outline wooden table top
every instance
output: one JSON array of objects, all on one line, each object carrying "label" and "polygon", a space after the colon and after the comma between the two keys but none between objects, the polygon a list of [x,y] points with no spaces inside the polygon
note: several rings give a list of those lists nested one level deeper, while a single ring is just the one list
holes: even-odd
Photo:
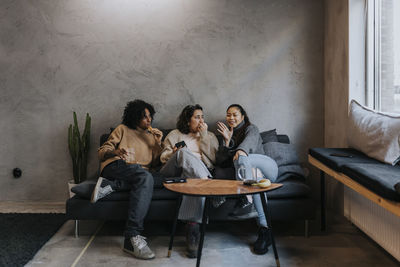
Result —
[{"label": "wooden table top", "polygon": [[206,179],[192,179],[188,178],[186,183],[164,183],[164,187],[171,191],[179,193],[186,195],[201,196],[220,196],[243,195],[254,194],[262,192],[270,191],[278,188],[282,186],[282,184],[272,183],[268,188],[262,188],[254,186],[249,186],[243,185],[243,181],[233,180]]}]

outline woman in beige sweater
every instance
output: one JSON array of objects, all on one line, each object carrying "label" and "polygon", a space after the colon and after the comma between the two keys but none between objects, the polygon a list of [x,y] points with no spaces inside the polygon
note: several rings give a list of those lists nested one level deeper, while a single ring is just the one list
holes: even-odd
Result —
[{"label": "woman in beige sweater", "polygon": [[[165,139],[163,145],[163,150],[160,157],[161,161],[164,165],[160,172],[167,177],[173,177],[180,176],[184,178],[212,178],[211,172],[214,168],[218,146],[218,141],[215,135],[207,130],[208,126],[204,121],[204,115],[201,105],[188,105],[182,111],[178,119],[177,128],[169,133]],[[198,222],[201,222],[205,199],[201,197],[195,197],[183,196],[179,212],[179,219],[187,222],[186,240],[188,256],[195,259],[199,238],[199,227]]]}]

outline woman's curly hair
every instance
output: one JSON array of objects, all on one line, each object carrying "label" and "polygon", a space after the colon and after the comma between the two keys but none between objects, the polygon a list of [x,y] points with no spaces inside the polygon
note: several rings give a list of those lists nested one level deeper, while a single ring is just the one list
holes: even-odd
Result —
[{"label": "woman's curly hair", "polygon": [[127,103],[125,107],[124,112],[122,118],[122,124],[123,124],[132,129],[136,129],[145,115],[145,108],[146,110],[147,108],[150,113],[151,118],[153,119],[155,112],[154,108],[151,104],[147,103],[142,100],[137,99]]},{"label": "woman's curly hair", "polygon": [[198,104],[194,104],[196,105],[189,105],[184,108],[178,118],[178,120],[176,126],[179,131],[184,134],[188,134],[190,132],[189,123],[193,115],[195,110],[203,110],[203,108]]}]

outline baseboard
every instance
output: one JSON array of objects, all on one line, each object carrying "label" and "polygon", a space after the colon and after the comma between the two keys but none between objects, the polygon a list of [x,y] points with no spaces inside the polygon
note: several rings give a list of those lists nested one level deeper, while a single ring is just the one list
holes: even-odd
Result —
[{"label": "baseboard", "polygon": [[65,213],[65,202],[58,202],[26,201],[0,201],[0,213]]}]

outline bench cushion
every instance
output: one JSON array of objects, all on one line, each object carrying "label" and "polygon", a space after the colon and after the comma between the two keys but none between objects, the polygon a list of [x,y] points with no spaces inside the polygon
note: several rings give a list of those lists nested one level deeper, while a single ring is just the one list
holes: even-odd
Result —
[{"label": "bench cushion", "polygon": [[[338,172],[342,172],[342,168],[344,164],[355,163],[374,163],[383,164],[376,160],[375,160],[356,150],[351,148],[309,148],[309,154],[316,159],[330,168]],[[351,157],[343,157],[331,156],[331,154],[343,154],[353,156]]]},{"label": "bench cushion", "polygon": [[357,182],[378,195],[386,199],[398,202],[400,202],[400,194],[396,193],[395,185],[400,182],[400,166],[398,165],[393,166],[388,164],[380,163],[348,163],[342,165],[342,172]]}]

